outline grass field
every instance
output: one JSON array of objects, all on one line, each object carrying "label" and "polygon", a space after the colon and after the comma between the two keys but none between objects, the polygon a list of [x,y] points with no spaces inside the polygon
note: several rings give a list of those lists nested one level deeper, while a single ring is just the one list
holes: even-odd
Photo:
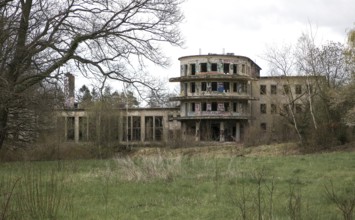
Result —
[{"label": "grass field", "polygon": [[351,206],[355,206],[355,152],[337,152],[303,155],[284,155],[269,153],[276,151],[271,146],[256,153],[246,149],[243,153],[233,148],[224,147],[224,153],[219,152],[201,153],[196,149],[187,153],[182,151],[166,151],[153,149],[147,152],[105,160],[86,160],[39,162],[16,162],[0,164],[0,214],[7,219],[344,219],[343,212],[336,206],[342,204],[350,210]]}]

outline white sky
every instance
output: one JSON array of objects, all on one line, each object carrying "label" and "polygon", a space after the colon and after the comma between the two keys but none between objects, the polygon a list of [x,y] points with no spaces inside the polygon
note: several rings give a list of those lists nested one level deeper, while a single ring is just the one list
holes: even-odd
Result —
[{"label": "white sky", "polygon": [[[246,56],[252,59],[262,68],[261,75],[268,75],[268,69],[267,64],[263,61],[261,57],[268,45],[283,44],[294,44],[304,31],[304,33],[311,31],[316,32],[316,36],[319,42],[335,41],[345,43],[347,30],[354,27],[355,17],[355,0],[246,0],[242,1],[238,0],[220,0],[216,1],[198,0],[187,0],[182,5],[182,10],[186,19],[181,26],[181,32],[185,40],[185,44],[183,48],[170,47],[165,48],[166,54],[170,57],[172,65],[168,69],[164,69],[156,67],[148,68],[153,75],[158,76],[168,84],[168,78],[179,76],[179,63],[178,58],[182,56],[193,55],[198,55],[201,49],[201,54],[214,53],[222,54],[223,52],[238,55]],[[178,84],[173,83],[168,88],[172,88]],[[78,82],[77,89],[82,86]]]}]

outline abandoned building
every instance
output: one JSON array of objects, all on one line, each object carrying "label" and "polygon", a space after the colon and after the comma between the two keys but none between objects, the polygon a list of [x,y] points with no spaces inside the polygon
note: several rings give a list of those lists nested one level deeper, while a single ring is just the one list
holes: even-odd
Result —
[{"label": "abandoned building", "polygon": [[[180,83],[180,95],[170,98],[171,101],[177,101],[181,104],[174,108],[122,108],[109,111],[98,111],[87,109],[74,108],[72,91],[74,82],[67,82],[70,89],[66,91],[66,109],[60,112],[58,123],[63,129],[61,135],[63,141],[70,141],[81,142],[103,140],[122,144],[127,143],[137,143],[168,142],[169,140],[180,139],[196,141],[242,142],[247,131],[252,128],[266,134],[291,135],[286,126],[278,126],[279,130],[275,129],[277,125],[283,124],[281,115],[288,113],[291,107],[296,113],[304,110],[304,100],[308,100],[312,88],[307,77],[260,77],[261,68],[250,58],[227,53],[228,54],[214,54],[185,56],[180,58],[180,76],[169,79],[170,83]],[[296,102],[292,102],[292,106],[288,105],[293,96],[298,97]],[[68,77],[69,81],[74,77]]]}]

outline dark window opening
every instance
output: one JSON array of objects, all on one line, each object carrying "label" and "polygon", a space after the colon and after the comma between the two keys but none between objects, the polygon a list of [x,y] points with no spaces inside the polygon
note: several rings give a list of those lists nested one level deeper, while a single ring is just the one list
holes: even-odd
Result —
[{"label": "dark window opening", "polygon": [[233,92],[237,92],[237,83],[233,83]]},{"label": "dark window opening", "polygon": [[237,64],[233,64],[233,74],[237,74],[237,70],[238,68]]},{"label": "dark window opening", "polygon": [[224,63],[224,68],[223,72],[226,74],[228,74],[230,69],[230,64],[228,63]]},{"label": "dark window opening", "polygon": [[230,103],[229,102],[225,102],[224,105],[224,111],[228,112],[229,110],[229,105]]},{"label": "dark window opening", "polygon": [[196,64],[190,64],[190,67],[191,75],[195,75],[196,73]]},{"label": "dark window opening", "polygon": [[215,71],[216,73],[217,69],[217,63],[212,63],[211,66],[211,71]]},{"label": "dark window opening", "polygon": [[260,111],[262,114],[266,114],[266,110],[267,112],[266,108],[266,104],[260,104]]},{"label": "dark window opening", "polygon": [[289,94],[290,92],[290,86],[288,85],[284,85],[283,88],[284,90],[284,94]]},{"label": "dark window opening", "polygon": [[271,94],[275,95],[276,93],[277,95],[277,86],[275,85],[271,85]]},{"label": "dark window opening", "polygon": [[266,85],[260,85],[260,95],[265,95],[266,93]]},{"label": "dark window opening", "polygon": [[295,110],[297,114],[302,113],[303,112],[302,105],[300,104],[296,104],[295,106]]},{"label": "dark window opening", "polygon": [[230,90],[230,83],[228,82],[224,82],[223,84],[225,92],[229,92]]},{"label": "dark window opening", "polygon": [[295,89],[296,94],[301,94],[302,92],[302,85],[297,85],[296,84]]},{"label": "dark window opening", "polygon": [[195,103],[191,103],[191,111],[194,112],[195,112]]},{"label": "dark window opening", "polygon": [[233,105],[233,112],[237,112],[237,102],[234,102]]},{"label": "dark window opening", "polygon": [[212,102],[211,107],[212,112],[213,111],[217,111],[218,106],[217,102]]},{"label": "dark window opening", "polygon": [[195,93],[196,87],[194,82],[193,81],[190,85],[190,91],[191,93]]},{"label": "dark window opening", "polygon": [[204,102],[202,104],[202,111],[207,111],[207,104],[208,103]]},{"label": "dark window opening", "polygon": [[267,130],[267,126],[266,123],[262,123],[261,122],[260,127],[262,131],[266,131]]},{"label": "dark window opening", "polygon": [[200,66],[200,72],[207,72],[207,63],[201,63]]},{"label": "dark window opening", "polygon": [[75,124],[75,118],[73,117],[67,117],[67,140],[74,140],[75,136],[75,128],[74,130]]},{"label": "dark window opening", "polygon": [[161,141],[163,136],[163,117],[161,116],[155,116],[155,140],[157,141]]},{"label": "dark window opening", "polygon": [[206,82],[201,82],[201,91],[206,91],[207,90],[207,86]]},{"label": "dark window opening", "polygon": [[311,85],[307,85],[308,92],[311,94],[313,93],[313,86]]},{"label": "dark window opening", "polygon": [[133,123],[132,136],[132,140],[135,141],[139,141],[141,138],[140,133],[141,135],[141,117],[139,116],[134,116],[132,117]]},{"label": "dark window opening", "polygon": [[212,91],[217,91],[217,82],[213,82],[211,83],[212,89]]}]

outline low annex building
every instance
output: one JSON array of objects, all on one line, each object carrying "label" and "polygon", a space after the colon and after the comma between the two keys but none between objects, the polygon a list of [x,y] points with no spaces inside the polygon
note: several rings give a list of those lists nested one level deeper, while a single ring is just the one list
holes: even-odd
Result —
[{"label": "low annex building", "polygon": [[[228,54],[217,54],[197,55],[180,57],[180,76],[169,79],[170,83],[180,83],[180,95],[170,98],[171,101],[177,101],[181,104],[175,108],[131,108],[119,109],[108,112],[97,112],[86,109],[67,108],[60,112],[59,126],[64,127],[62,135],[63,141],[73,141],[77,142],[86,141],[105,140],[120,143],[138,143],[167,142],[173,139],[178,139],[198,141],[242,142],[249,129],[253,129],[264,134],[273,134],[274,137],[291,134],[286,125],[279,130],[275,130],[276,125],[283,124],[282,116],[289,113],[290,109],[295,113],[303,111],[305,104],[304,100],[308,100],[314,93],[307,77],[260,77],[261,68],[250,58],[227,53]],[[294,97],[297,102],[289,99]]]}]

